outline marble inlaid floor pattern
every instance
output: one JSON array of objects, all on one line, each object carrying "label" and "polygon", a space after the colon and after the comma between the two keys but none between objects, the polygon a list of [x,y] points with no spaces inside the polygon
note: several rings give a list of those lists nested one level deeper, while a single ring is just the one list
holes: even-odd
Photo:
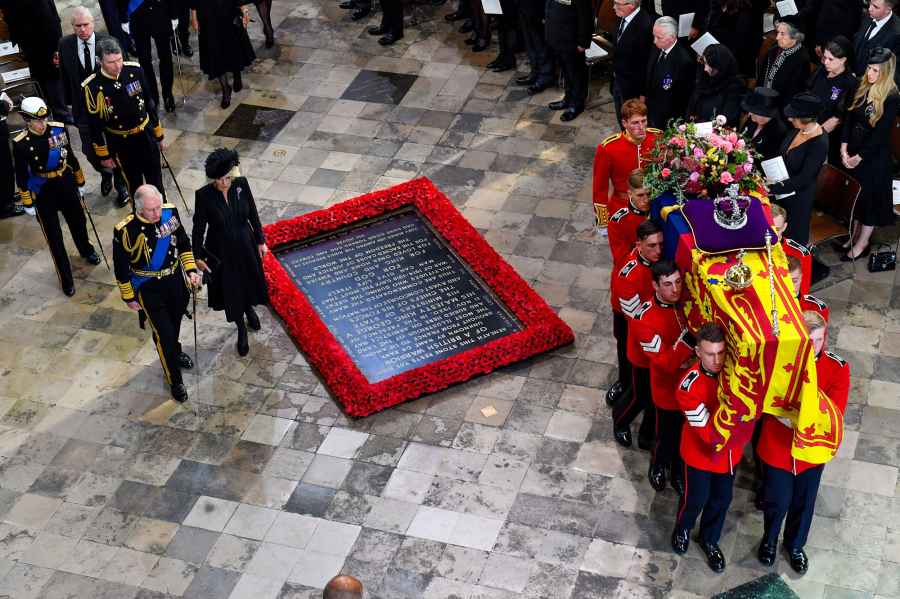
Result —
[{"label": "marble inlaid floor pattern", "polygon": [[[646,481],[648,455],[614,445],[603,395],[612,379],[615,361],[608,296],[610,263],[607,246],[593,237],[589,178],[595,145],[614,128],[609,106],[603,105],[564,125],[546,106],[560,91],[529,97],[511,83],[514,74],[485,71],[495,51],[473,54],[442,17],[454,7],[409,6],[405,39],[386,49],[363,31],[381,16],[354,24],[334,0],[275,1],[273,9],[278,44],[267,51],[258,21],[250,26],[259,57],[229,110],[220,109],[216,86],[198,74],[196,58],[182,67],[175,95],[191,94],[175,115],[165,115],[167,155],[188,198],[204,183],[203,162],[210,149],[223,145],[238,149],[264,222],[296,215],[420,175],[431,177],[488,240],[578,333],[573,346],[356,422],[345,417],[268,311],[245,359],[235,355],[235,332],[218,312],[198,311],[198,348],[186,319],[181,340],[199,358],[196,373],[185,377],[192,400],[182,407],[168,401],[154,346],[121,301],[110,273],[73,257],[78,292],[70,300],[60,292],[38,224],[26,217],[0,222],[0,594],[17,599],[314,598],[330,575],[343,570],[362,579],[372,599],[704,598],[767,573],[754,558],[763,520],[750,503],[748,468],[743,464],[722,544],[729,566],[723,575],[712,575],[695,546],[680,559],[668,547],[677,499],[671,490],[656,495]],[[900,598],[900,278],[894,273],[870,275],[862,267],[854,280],[845,269],[819,295],[832,304],[831,346],[853,364],[853,383],[841,455],[827,466],[809,542],[810,572],[798,579],[780,555],[775,569],[803,599]],[[88,173],[88,200],[109,255],[112,227],[126,213],[98,194],[98,176]],[[254,107],[279,109],[277,126],[254,130],[233,114],[260,115]]]}]

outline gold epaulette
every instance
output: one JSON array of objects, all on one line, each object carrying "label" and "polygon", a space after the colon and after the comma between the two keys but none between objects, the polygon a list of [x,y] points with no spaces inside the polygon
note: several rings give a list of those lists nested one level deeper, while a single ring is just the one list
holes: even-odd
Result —
[{"label": "gold epaulette", "polygon": [[649,127],[647,128],[647,132],[650,132],[656,134],[662,134],[663,132],[661,129]]},{"label": "gold epaulette", "polygon": [[27,136],[28,132],[28,130],[26,129],[22,131],[12,140],[15,142],[17,142],[23,139]]},{"label": "gold epaulette", "polygon": [[177,209],[177,207],[172,203],[162,203],[161,206],[161,208],[166,208]]},{"label": "gold epaulette", "polygon": [[604,139],[600,144],[604,146],[607,145],[613,141],[614,141],[622,136],[622,135],[621,131],[620,133],[616,133],[611,135]]},{"label": "gold epaulette", "polygon": [[120,231],[131,222],[134,218],[134,214],[130,214],[125,218],[117,224],[115,226],[115,230]]},{"label": "gold epaulette", "polygon": [[90,75],[82,81],[81,86],[84,87],[86,86],[96,77],[96,73],[93,73]]},{"label": "gold epaulette", "polygon": [[127,61],[123,62],[123,65],[131,66],[140,68],[141,66],[139,62],[135,61]]},{"label": "gold epaulette", "polygon": [[55,121],[49,121],[48,120],[47,125],[51,126],[64,127],[65,127],[65,124],[61,122]]}]

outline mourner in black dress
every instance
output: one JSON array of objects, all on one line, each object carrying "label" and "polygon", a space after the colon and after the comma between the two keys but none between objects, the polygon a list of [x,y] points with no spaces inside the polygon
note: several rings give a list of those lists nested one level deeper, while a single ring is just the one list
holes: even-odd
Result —
[{"label": "mourner in black dress", "polygon": [[778,108],[779,104],[778,93],[773,89],[758,87],[746,96],[741,105],[742,109],[748,113],[748,118],[743,131],[764,161],[780,154],[782,142],[787,134],[787,126],[782,119]]},{"label": "mourner in black dress", "polygon": [[841,259],[847,261],[868,255],[870,238],[875,227],[893,225],[895,218],[893,211],[890,141],[891,131],[897,118],[900,95],[894,81],[896,65],[896,58],[892,52],[884,48],[876,48],[870,52],[866,72],[862,77],[844,125],[841,152],[843,164],[862,186],[854,214],[853,235],[846,245],[848,252]]},{"label": "mourner in black dress", "polygon": [[822,65],[815,71],[808,85],[809,91],[820,98],[823,103],[823,109],[818,121],[829,136],[829,148],[828,163],[839,168],[843,168],[840,153],[842,123],[845,119],[847,110],[853,98],[859,80],[849,70],[850,62],[851,42],[843,36],[839,36],[825,44],[822,54]]},{"label": "mourner in black dress", "polygon": [[790,178],[786,180],[769,185],[771,193],[776,194],[775,201],[784,207],[788,214],[788,225],[784,236],[806,246],[809,240],[810,223],[815,194],[816,181],[819,173],[826,160],[828,151],[828,138],[817,119],[823,105],[818,97],[808,92],[803,92],[793,97],[783,111],[794,128],[789,132],[782,145],[781,153]]},{"label": "mourner in black dress", "polygon": [[734,127],[738,125],[741,114],[741,102],[747,90],[745,83],[739,74],[737,62],[733,54],[724,44],[712,44],[705,48],[702,57],[703,69],[699,75],[687,111],[688,118],[698,122],[710,121],[721,115],[726,117],[728,125]]},{"label": "mourner in black dress", "polygon": [[759,63],[757,71],[757,85],[775,90],[779,93],[783,108],[785,104],[798,93],[804,90],[810,71],[810,59],[806,49],[802,44],[804,36],[800,29],[799,21],[795,14],[781,19],[776,26],[776,43],[766,54]]},{"label": "mourner in black dress", "polygon": [[[232,91],[239,92],[243,88],[241,71],[255,60],[255,54],[246,30],[249,17],[248,10],[242,6],[244,0],[194,0],[192,7],[195,27],[198,31],[198,42],[201,69],[210,80],[217,79],[222,89],[221,107],[226,108],[230,105]],[[229,83],[227,73],[232,73],[233,85]]]},{"label": "mourner in black dress", "polygon": [[260,330],[260,321],[252,306],[268,303],[267,288],[262,267],[262,258],[268,252],[252,193],[246,178],[238,176],[232,177],[233,170],[238,164],[238,153],[221,147],[211,153],[205,164],[206,176],[213,180],[196,192],[193,222],[193,247],[198,267],[208,275],[209,306],[216,311],[225,310],[226,321],[236,323],[238,330],[237,352],[243,357],[249,351],[247,327],[255,331]]}]

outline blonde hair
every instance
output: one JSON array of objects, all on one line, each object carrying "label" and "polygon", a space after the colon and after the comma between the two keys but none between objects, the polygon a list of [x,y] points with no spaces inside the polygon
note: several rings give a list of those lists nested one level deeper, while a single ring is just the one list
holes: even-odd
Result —
[{"label": "blonde hair", "polygon": [[770,208],[773,219],[778,216],[782,217],[783,219],[787,220],[787,213],[785,209],[781,205],[775,204],[771,204]]},{"label": "blonde hair", "polygon": [[860,82],[850,109],[856,108],[865,104],[867,100],[873,104],[873,110],[869,118],[870,125],[874,127],[881,118],[884,111],[884,102],[889,95],[899,93],[894,80],[896,65],[896,57],[892,54],[888,61],[880,64],[879,77],[875,84],[870,84],[864,72],[860,78]]},{"label": "blonde hair", "polygon": [[822,315],[815,311],[803,311],[802,316],[803,320],[808,332],[811,332],[826,327],[826,323]]}]

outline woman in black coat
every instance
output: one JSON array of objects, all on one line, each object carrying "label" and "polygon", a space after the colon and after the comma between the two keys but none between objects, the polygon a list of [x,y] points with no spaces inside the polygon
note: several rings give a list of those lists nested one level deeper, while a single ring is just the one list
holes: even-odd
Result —
[{"label": "woman in black coat", "polygon": [[829,136],[829,164],[842,168],[840,149],[842,134],[842,124],[855,93],[858,82],[857,78],[849,71],[849,65],[853,63],[850,57],[852,43],[841,35],[825,44],[822,55],[822,65],[815,71],[808,84],[808,90],[823,101],[823,109],[817,120]]},{"label": "woman in black coat", "polygon": [[738,65],[732,52],[723,44],[711,44],[705,48],[702,57],[703,70],[700,72],[696,86],[688,105],[687,117],[698,122],[712,121],[719,115],[726,116],[728,126],[737,127],[741,114],[741,102],[747,90],[744,82],[738,73]]},{"label": "woman in black coat", "polygon": [[243,69],[252,64],[256,57],[246,29],[249,18],[249,10],[243,6],[247,0],[192,0],[192,19],[193,27],[198,30],[198,40],[200,67],[210,80],[218,79],[222,91],[221,108],[227,108],[231,103],[232,85],[228,82],[227,73],[233,73],[233,90],[238,93],[243,88],[241,73]]},{"label": "woman in black coat", "polygon": [[786,103],[797,94],[803,91],[810,74],[810,59],[806,49],[802,44],[805,35],[801,32],[796,14],[783,18],[776,24],[776,43],[759,62],[756,85],[773,89],[778,92],[782,102]]},{"label": "woman in black coat", "polygon": [[206,174],[212,181],[196,192],[192,235],[194,256],[200,269],[209,274],[208,296],[210,308],[217,311],[224,310],[227,321],[236,323],[238,330],[237,352],[244,357],[249,352],[247,326],[257,332],[260,328],[260,321],[252,306],[268,303],[268,294],[261,261],[268,252],[252,193],[246,178],[238,176],[232,178],[233,169],[239,164],[237,152],[221,148],[211,152],[205,163]]},{"label": "woman in black coat", "polygon": [[826,160],[828,152],[828,138],[821,126],[817,122],[817,118],[822,109],[822,102],[816,95],[805,92],[794,96],[785,108],[784,112],[794,129],[789,132],[782,145],[782,156],[789,175],[787,180],[770,184],[770,191],[776,195],[776,202],[784,207],[788,214],[788,225],[784,235],[804,245],[808,244],[811,218],[817,177]]},{"label": "woman in black coat", "polygon": [[845,246],[849,251],[840,259],[847,261],[866,256],[870,253],[869,240],[876,226],[891,226],[896,218],[893,212],[890,140],[891,131],[897,118],[900,99],[894,80],[896,58],[890,50],[876,47],[870,54],[866,71],[861,80],[844,125],[841,149],[842,160],[849,173],[859,181],[861,189],[854,212],[853,234]]},{"label": "woman in black coat", "polygon": [[737,61],[739,70],[748,79],[756,76],[756,62],[762,42],[763,14],[769,5],[768,0],[711,0],[708,14],[707,31],[721,43],[729,48]]}]

